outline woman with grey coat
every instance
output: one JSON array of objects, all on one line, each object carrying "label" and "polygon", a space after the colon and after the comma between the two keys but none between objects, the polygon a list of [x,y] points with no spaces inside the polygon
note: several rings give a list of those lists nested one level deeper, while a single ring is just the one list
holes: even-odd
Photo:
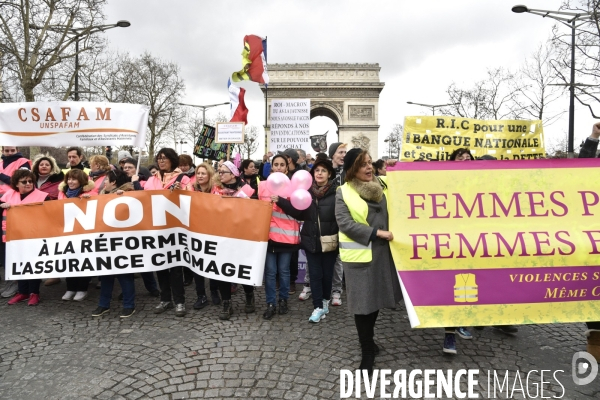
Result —
[{"label": "woman with grey coat", "polygon": [[347,152],[344,161],[344,169],[346,173],[346,183],[337,190],[335,213],[340,232],[339,245],[346,278],[348,311],[354,316],[362,354],[362,359],[359,369],[366,369],[370,375],[373,369],[375,355],[380,351],[373,341],[375,324],[380,308],[394,308],[402,298],[399,281],[392,257],[389,243],[393,238],[393,234],[389,230],[385,177],[374,177],[370,154],[365,150],[354,148]]}]

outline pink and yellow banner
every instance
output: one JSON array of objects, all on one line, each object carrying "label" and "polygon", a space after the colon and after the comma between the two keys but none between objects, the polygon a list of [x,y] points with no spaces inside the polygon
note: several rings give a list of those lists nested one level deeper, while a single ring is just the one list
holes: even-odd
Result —
[{"label": "pink and yellow banner", "polygon": [[390,228],[393,233],[392,252],[403,287],[411,325],[420,328],[434,327],[600,321],[600,198],[599,159],[400,163],[388,170]]}]

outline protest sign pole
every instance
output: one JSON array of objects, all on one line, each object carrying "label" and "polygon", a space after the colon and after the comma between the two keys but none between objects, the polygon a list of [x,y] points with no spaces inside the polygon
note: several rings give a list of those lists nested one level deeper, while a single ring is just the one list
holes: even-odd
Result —
[{"label": "protest sign pole", "polygon": [[136,175],[139,175],[139,171],[141,162],[141,155],[142,157],[141,149],[138,148],[138,157],[136,171]]}]

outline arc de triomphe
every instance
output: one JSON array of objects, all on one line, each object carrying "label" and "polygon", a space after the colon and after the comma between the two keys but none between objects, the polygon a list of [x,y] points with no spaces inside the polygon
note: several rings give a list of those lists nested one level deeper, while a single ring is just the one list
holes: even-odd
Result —
[{"label": "arc de triomphe", "polygon": [[[378,107],[379,95],[385,84],[379,80],[380,64],[306,63],[308,64],[269,64],[269,74],[270,82],[268,86],[267,108],[268,112],[266,128],[267,144],[270,140],[270,113],[272,100],[283,99],[306,98],[311,99],[311,119],[317,116],[326,116],[332,119],[338,127],[339,141],[349,144],[349,148],[354,147],[362,147],[368,149],[375,160],[378,154]],[[321,134],[325,132],[311,132],[311,134]],[[265,88],[261,84],[261,88],[265,93]]]}]

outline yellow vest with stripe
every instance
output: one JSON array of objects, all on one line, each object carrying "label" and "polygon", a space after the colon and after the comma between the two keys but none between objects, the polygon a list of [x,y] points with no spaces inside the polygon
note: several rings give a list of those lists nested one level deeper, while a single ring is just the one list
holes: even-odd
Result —
[{"label": "yellow vest with stripe", "polygon": [[[340,258],[343,262],[360,263],[372,262],[372,244],[371,242],[366,246],[354,241],[340,230],[339,233],[339,246]],[[354,221],[368,226],[367,218],[368,214],[368,205],[366,201],[362,199],[356,190],[347,182],[338,189],[342,191],[343,199],[347,206]],[[384,186],[384,194],[387,195],[387,187]],[[385,183],[384,176],[379,178]]]},{"label": "yellow vest with stripe", "polygon": [[459,274],[455,275],[454,297],[454,301],[462,303],[466,302],[469,303],[478,301],[478,287],[476,283],[476,278],[475,274]]}]

